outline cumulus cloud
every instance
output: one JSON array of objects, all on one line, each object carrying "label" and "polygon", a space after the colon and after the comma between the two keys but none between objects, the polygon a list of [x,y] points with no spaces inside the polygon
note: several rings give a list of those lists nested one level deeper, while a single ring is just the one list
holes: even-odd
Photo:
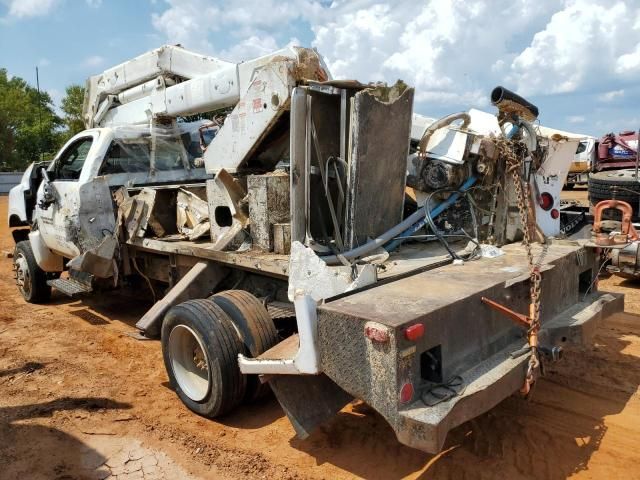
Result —
[{"label": "cumulus cloud", "polygon": [[280,34],[289,23],[320,10],[320,5],[313,1],[301,0],[278,1],[274,0],[250,0],[232,3],[220,1],[192,0],[166,0],[168,7],[164,12],[152,14],[152,23],[155,29],[164,35],[168,42],[181,44],[186,48],[207,54],[216,55],[226,60],[235,61],[245,60],[283,47],[295,40],[289,36]]},{"label": "cumulus cloud", "polygon": [[48,14],[59,1],[57,0],[3,0],[2,3],[4,3],[8,10],[8,17],[19,18],[42,16]]},{"label": "cumulus cloud", "polygon": [[640,69],[640,41],[633,50],[620,56],[616,61],[615,66],[615,71],[618,73],[623,75],[637,73]]},{"label": "cumulus cloud", "polygon": [[416,87],[416,101],[433,105],[486,107],[491,87],[502,84],[528,96],[574,93],[596,94],[592,97],[606,103],[615,100],[640,71],[640,4],[633,0],[491,0],[429,0],[419,3],[412,0],[381,1],[377,0],[335,0],[331,2],[310,0],[251,0],[226,4],[220,1],[190,0],[165,0],[166,9],[152,17],[154,28],[170,42],[181,43],[188,48],[236,61],[267,53],[295,41],[297,27],[310,29],[311,44],[322,53],[334,77],[393,82],[399,78]]},{"label": "cumulus cloud", "polygon": [[544,29],[534,34],[530,45],[515,58],[511,65],[511,79],[518,87],[520,91],[526,94],[575,92],[589,86],[603,89],[610,80],[613,72],[636,70],[640,65],[640,53],[636,46],[636,52],[630,53],[630,48],[640,42],[640,31],[638,20],[640,11],[635,3],[618,1],[613,3],[603,0],[573,0],[567,2],[565,7],[554,14]]}]

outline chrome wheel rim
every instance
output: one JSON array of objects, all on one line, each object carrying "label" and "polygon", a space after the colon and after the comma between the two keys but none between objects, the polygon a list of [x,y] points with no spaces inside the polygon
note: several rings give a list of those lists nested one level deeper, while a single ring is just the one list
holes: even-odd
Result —
[{"label": "chrome wheel rim", "polygon": [[15,273],[15,277],[16,283],[21,293],[25,297],[29,297],[31,293],[31,277],[27,261],[22,253],[18,253],[15,258],[14,265]]},{"label": "chrome wheel rim", "polygon": [[201,338],[194,330],[185,325],[178,325],[171,330],[168,344],[171,367],[177,384],[187,397],[196,402],[200,402],[206,398],[210,390],[211,380],[209,368],[209,360]]}]

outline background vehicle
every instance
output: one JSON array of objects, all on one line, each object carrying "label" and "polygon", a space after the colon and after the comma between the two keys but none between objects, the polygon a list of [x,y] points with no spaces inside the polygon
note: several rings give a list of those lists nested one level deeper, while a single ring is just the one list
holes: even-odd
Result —
[{"label": "background vehicle", "polygon": [[[595,206],[600,201],[612,199],[621,200],[630,204],[633,210],[634,221],[640,219],[640,185],[637,168],[638,164],[638,133],[633,131],[625,131],[618,134],[609,133],[601,138],[597,147],[597,156],[589,182],[589,196],[591,204]],[[619,218],[617,213],[608,212],[606,215],[610,218]]]},{"label": "background vehicle", "polygon": [[[272,390],[302,438],[356,397],[365,401],[388,420],[402,443],[431,452],[440,450],[449,429],[486,411],[516,391],[529,392],[544,359],[557,360],[565,343],[589,341],[592,323],[622,307],[622,298],[596,292],[597,256],[578,242],[555,241],[533,246],[530,258],[519,242],[560,235],[560,192],[578,140],[539,136],[533,126],[538,108],[500,86],[491,94],[499,115],[472,110],[437,119],[412,138],[413,89],[400,82],[393,86],[330,79],[321,57],[313,50],[292,48],[236,65],[167,45],[89,78],[84,114],[87,130],[70,139],[49,166],[33,165],[10,196],[9,222],[29,227],[15,231],[17,284],[27,301],[46,302],[53,288],[70,295],[119,288],[144,289],[157,300],[137,325],[143,335],[161,338],[166,369],[179,398],[197,414],[215,418]],[[198,151],[191,148],[193,127],[182,118],[214,111],[224,118],[196,128],[213,138]],[[541,282],[543,297],[530,295],[530,280]],[[544,252],[539,269],[528,260]]]},{"label": "background vehicle", "polygon": [[587,135],[563,131],[540,125],[537,128],[540,134],[549,137],[556,135],[573,139],[577,139],[579,141],[577,145],[573,161],[570,166],[567,174],[565,186],[566,189],[572,189],[577,185],[588,185],[589,174],[593,167],[597,152],[597,143],[596,138]]}]

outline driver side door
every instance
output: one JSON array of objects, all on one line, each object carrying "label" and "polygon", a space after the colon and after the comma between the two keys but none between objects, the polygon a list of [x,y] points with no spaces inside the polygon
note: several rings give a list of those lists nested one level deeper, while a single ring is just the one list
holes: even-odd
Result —
[{"label": "driver side door", "polygon": [[[84,182],[81,176],[83,168],[88,159],[95,153],[96,135],[91,133],[78,136],[64,147],[47,170],[50,179],[49,186],[53,195],[53,200],[48,205],[39,201],[36,207],[38,223],[38,228],[45,243],[52,251],[67,258],[73,258],[81,253],[78,247],[80,196],[80,188]],[[45,181],[39,187],[38,196],[39,200],[44,198]]]}]

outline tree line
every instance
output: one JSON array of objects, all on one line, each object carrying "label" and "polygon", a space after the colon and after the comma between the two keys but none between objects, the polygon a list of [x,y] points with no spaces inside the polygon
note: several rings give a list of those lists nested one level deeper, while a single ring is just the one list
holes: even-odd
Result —
[{"label": "tree line", "polygon": [[82,110],[84,98],[84,87],[77,85],[67,87],[60,106],[61,116],[57,113],[51,96],[46,91],[39,91],[23,79],[15,76],[9,77],[6,69],[0,68],[0,171],[22,171],[33,161],[51,159],[63,144],[74,135],[84,129],[82,118]]}]

